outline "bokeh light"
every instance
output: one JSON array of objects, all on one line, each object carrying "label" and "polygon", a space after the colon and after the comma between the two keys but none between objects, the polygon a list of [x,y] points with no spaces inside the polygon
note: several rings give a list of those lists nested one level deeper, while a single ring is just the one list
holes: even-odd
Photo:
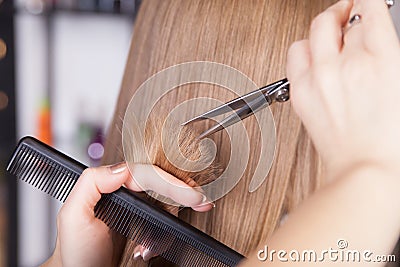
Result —
[{"label": "bokeh light", "polygon": [[5,92],[1,91],[0,92],[0,110],[6,109],[8,105],[9,101],[9,97],[8,96]]},{"label": "bokeh light", "polygon": [[6,44],[3,39],[0,39],[0,59],[4,58],[7,52],[7,48]]}]

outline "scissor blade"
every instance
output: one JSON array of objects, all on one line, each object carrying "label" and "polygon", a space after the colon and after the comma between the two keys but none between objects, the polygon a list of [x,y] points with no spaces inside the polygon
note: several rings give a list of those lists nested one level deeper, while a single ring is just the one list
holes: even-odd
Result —
[{"label": "scissor blade", "polygon": [[230,126],[244,119],[265,107],[268,106],[268,103],[264,96],[259,96],[259,97],[248,103],[233,114],[227,117],[223,120],[209,129],[199,135],[198,139],[202,139],[221,130]]},{"label": "scissor blade", "polygon": [[287,77],[281,80],[268,85],[248,93],[242,96],[232,100],[211,110],[193,118],[181,124],[182,127],[190,123],[207,119],[215,117],[233,111],[231,110],[236,110],[240,108],[245,107],[252,101],[260,97],[260,94],[264,95],[264,97],[270,101],[269,97],[273,91],[279,89],[279,88],[288,84]]},{"label": "scissor blade", "polygon": [[198,116],[197,116],[186,122],[181,125],[184,126],[190,123],[207,119],[215,117],[232,111],[237,109],[241,107],[245,104],[245,102],[242,98],[238,98],[233,100],[215,108]]},{"label": "scissor blade", "polygon": [[267,98],[271,91],[289,82],[286,78],[268,85],[248,93],[242,96],[232,100],[211,110],[193,118],[181,124],[182,127],[190,123],[207,119],[215,117],[238,109],[246,106],[252,101],[258,98],[262,94]]},{"label": "scissor blade", "polygon": [[212,118],[238,109],[247,106],[248,103],[259,97],[264,92],[260,90],[262,89],[258,89],[245,95],[232,100],[211,110],[193,118],[181,124],[181,126],[184,126],[190,123],[203,120],[206,119]]}]

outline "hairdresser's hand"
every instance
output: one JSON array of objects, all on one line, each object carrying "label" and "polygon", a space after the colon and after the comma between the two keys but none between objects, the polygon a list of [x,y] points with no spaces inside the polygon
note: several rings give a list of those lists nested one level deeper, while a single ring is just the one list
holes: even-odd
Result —
[{"label": "hairdresser's hand", "polygon": [[[58,233],[56,247],[52,257],[42,266],[61,266],[65,267],[94,266],[116,266],[119,260],[118,256],[115,252],[115,245],[113,241],[113,232],[100,220],[94,217],[94,208],[96,204],[100,199],[102,193],[109,193],[116,190],[125,184],[127,188],[134,191],[151,190],[171,198],[177,202],[200,211],[210,210],[213,206],[209,203],[203,203],[203,195],[169,174],[154,166],[150,165],[136,165],[131,175],[141,177],[147,177],[148,181],[144,188],[139,187],[132,178],[127,168],[125,163],[108,167],[90,168],[84,171],[58,214],[57,223]],[[170,183],[160,183],[160,177]],[[181,187],[173,186],[170,184],[179,184]]]},{"label": "hairdresser's hand", "polygon": [[[383,0],[342,0],[315,18],[311,28],[309,39],[294,43],[289,52],[287,70],[292,87],[292,104],[305,125],[317,148],[331,172],[337,174],[368,163],[400,175],[400,125],[399,121],[400,107],[400,45],[388,9]],[[343,33],[341,32],[353,14],[360,14],[362,18],[360,23]]]}]

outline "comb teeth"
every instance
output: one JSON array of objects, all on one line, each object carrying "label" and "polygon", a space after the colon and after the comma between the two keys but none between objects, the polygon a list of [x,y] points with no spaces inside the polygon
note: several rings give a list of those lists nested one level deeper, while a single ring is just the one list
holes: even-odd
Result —
[{"label": "comb teeth", "polygon": [[80,175],[76,172],[65,169],[59,166],[57,162],[46,156],[41,154],[28,145],[22,144],[16,152],[13,159],[7,168],[10,173],[16,176],[23,181],[37,188],[55,198],[65,203],[65,201]]},{"label": "comb teeth", "polygon": [[[187,267],[201,267],[205,266],[218,267],[236,266],[244,257],[235,251],[190,225],[180,220],[169,213],[155,206],[137,193],[130,192],[127,188],[122,187],[111,194],[103,194],[100,200],[95,207],[95,216],[103,221],[112,229],[139,244],[147,248],[154,253],[180,266]],[[81,174],[86,167],[77,161],[31,137],[24,137],[19,143],[7,168],[9,172],[17,176],[22,180],[47,193],[60,201],[64,202]]]},{"label": "comb teeth", "polygon": [[243,256],[231,258],[221,251],[214,249],[201,241],[181,231],[175,227],[171,227],[163,222],[157,217],[155,217],[134,207],[116,194],[104,194],[98,203],[95,208],[95,216],[105,222],[109,227],[135,242],[147,248],[154,253],[180,266],[187,267],[204,267],[206,263],[208,266],[223,267],[236,266]]}]

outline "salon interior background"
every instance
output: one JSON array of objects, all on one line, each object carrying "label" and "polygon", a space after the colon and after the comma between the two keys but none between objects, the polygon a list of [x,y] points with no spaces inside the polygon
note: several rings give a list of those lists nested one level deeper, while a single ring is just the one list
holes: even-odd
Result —
[{"label": "salon interior background", "polygon": [[[56,234],[55,219],[60,203],[35,190],[5,173],[5,166],[17,139],[26,135],[37,136],[88,165],[98,164],[103,152],[102,143],[114,109],[128,52],[136,12],[140,4],[140,0],[14,0],[0,0],[0,190],[0,266],[38,266],[52,251]],[[400,33],[400,4],[391,10],[397,27]]]}]

